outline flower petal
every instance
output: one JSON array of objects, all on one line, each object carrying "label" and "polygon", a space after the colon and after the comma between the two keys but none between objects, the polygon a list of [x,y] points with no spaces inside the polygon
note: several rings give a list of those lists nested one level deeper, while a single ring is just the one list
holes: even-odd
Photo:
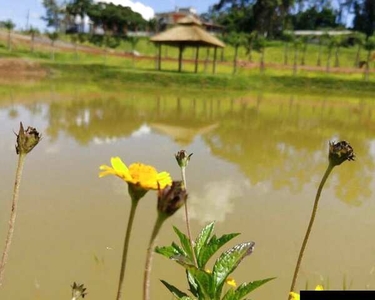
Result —
[{"label": "flower petal", "polygon": [[132,178],[130,174],[129,170],[119,157],[112,157],[111,159],[111,163],[113,168],[116,172],[116,175],[120,177],[126,181],[131,182],[132,182]]}]

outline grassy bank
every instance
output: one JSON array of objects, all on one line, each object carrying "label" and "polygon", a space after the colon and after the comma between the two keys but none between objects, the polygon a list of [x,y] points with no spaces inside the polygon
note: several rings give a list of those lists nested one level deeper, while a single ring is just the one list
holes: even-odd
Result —
[{"label": "grassy bank", "polygon": [[258,71],[254,70],[246,74],[234,75],[236,76],[221,74],[215,75],[203,74],[181,73],[169,71],[163,71],[128,69],[116,66],[92,65],[68,64],[46,64],[45,66],[52,69],[54,74],[54,81],[61,80],[64,82],[94,82],[104,87],[111,86],[122,89],[124,85],[157,87],[161,89],[168,88],[200,89],[215,90],[265,90],[274,92],[297,93],[348,95],[349,94],[357,95],[359,94],[371,96],[375,94],[375,86],[374,82],[364,82],[363,80],[338,78],[326,76],[309,76],[308,74],[296,76],[288,75],[281,72],[268,72],[261,76]]}]

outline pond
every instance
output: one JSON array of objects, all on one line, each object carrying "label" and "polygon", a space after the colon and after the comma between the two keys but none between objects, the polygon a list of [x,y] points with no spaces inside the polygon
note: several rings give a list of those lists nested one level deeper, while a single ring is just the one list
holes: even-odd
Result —
[{"label": "pond", "polygon": [[[370,99],[320,97],[304,95],[279,95],[263,93],[242,94],[172,91],[141,90],[135,88],[122,91],[85,92],[85,86],[75,90],[32,92],[25,95],[12,91],[0,100],[0,146],[1,168],[0,197],[0,244],[3,249],[8,224],[16,162],[14,131],[18,130],[19,122],[36,127],[43,134],[43,140],[27,158],[22,183],[16,228],[3,286],[0,291],[0,299],[70,299],[70,286],[74,281],[85,284],[88,289],[88,299],[115,299],[123,242],[130,205],[126,186],[120,179],[113,177],[98,178],[99,165],[110,163],[111,156],[120,156],[126,164],[139,161],[170,172],[173,178],[181,179],[174,155],[180,148],[194,154],[187,170],[190,212],[194,237],[207,222],[216,220],[216,234],[241,232],[225,249],[243,241],[255,241],[255,253],[247,257],[232,276],[238,283],[271,277],[278,277],[253,293],[251,299],[271,300],[287,298],[297,256],[309,219],[317,187],[327,165],[328,141],[348,140],[354,148],[357,158],[355,162],[346,162],[334,170],[323,192],[318,213],[301,269],[297,287],[302,290],[306,285],[312,290],[319,283],[330,289],[375,289],[374,193],[375,157],[375,103]],[[129,262],[125,280],[124,299],[140,299],[146,250],[156,215],[156,194],[150,191],[140,203],[135,220],[129,255]],[[169,299],[173,298],[160,282],[161,278],[185,291],[187,287],[183,267],[159,255],[154,255],[151,291],[151,299]],[[177,240],[172,225],[186,232],[183,209],[166,222],[157,241],[158,245],[167,245]]]}]

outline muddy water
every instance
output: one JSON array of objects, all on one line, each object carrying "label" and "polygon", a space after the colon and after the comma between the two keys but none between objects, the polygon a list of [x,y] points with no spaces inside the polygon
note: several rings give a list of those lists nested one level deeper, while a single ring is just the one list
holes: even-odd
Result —
[{"label": "muddy water", "polygon": [[[374,185],[375,133],[375,104],[369,99],[344,99],[319,97],[258,94],[213,96],[209,94],[182,96],[181,92],[116,92],[86,93],[81,91],[42,93],[18,96],[16,91],[0,101],[0,155],[1,161],[0,202],[0,244],[3,248],[11,205],[10,201],[16,163],[14,130],[18,128],[19,121],[36,127],[43,135],[43,140],[27,158],[21,189],[18,217],[4,284],[0,291],[0,299],[8,300],[51,299],[70,299],[70,285],[75,281],[86,284],[89,294],[88,299],[115,299],[123,242],[130,204],[125,183],[114,177],[98,178],[98,165],[109,163],[111,156],[119,156],[128,164],[138,161],[169,171],[174,178],[179,179],[179,171],[172,155],[181,148],[194,153],[187,171],[190,215],[194,235],[206,223],[215,220],[217,235],[232,232],[242,233],[226,247],[245,241],[256,241],[255,252],[244,261],[233,275],[238,283],[270,277],[278,278],[254,292],[252,299],[272,300],[286,298],[299,249],[308,221],[316,189],[327,165],[327,149],[329,140],[346,139],[352,144],[357,155],[357,161],[345,163],[334,170],[323,193],[316,221],[301,269],[298,288],[322,284],[331,289],[342,289],[344,284],[353,289],[375,289],[375,220]],[[124,291],[125,299],[141,299],[143,268],[150,231],[156,217],[156,194],[150,191],[140,203],[134,226]],[[182,268],[175,263],[157,255],[154,260],[152,283],[152,299],[173,299],[158,279],[164,279],[186,291],[187,287]],[[158,241],[158,245],[166,245],[177,240],[172,229],[172,224],[185,231],[182,210],[166,222]]]}]

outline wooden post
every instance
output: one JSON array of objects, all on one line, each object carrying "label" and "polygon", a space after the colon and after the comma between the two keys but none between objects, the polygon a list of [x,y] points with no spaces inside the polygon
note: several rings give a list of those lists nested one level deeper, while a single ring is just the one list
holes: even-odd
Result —
[{"label": "wooden post", "polygon": [[160,72],[161,68],[161,52],[162,54],[161,44],[159,44],[158,55],[158,69]]},{"label": "wooden post", "polygon": [[217,48],[215,45],[214,50],[213,66],[212,73],[215,74],[216,72],[216,68],[217,52]]},{"label": "wooden post", "polygon": [[182,57],[183,47],[180,43],[179,48],[179,55],[178,68],[178,72],[181,72],[182,70]]},{"label": "wooden post", "polygon": [[198,45],[196,49],[195,64],[195,73],[199,72],[198,71],[198,66],[199,52],[199,47]]}]

